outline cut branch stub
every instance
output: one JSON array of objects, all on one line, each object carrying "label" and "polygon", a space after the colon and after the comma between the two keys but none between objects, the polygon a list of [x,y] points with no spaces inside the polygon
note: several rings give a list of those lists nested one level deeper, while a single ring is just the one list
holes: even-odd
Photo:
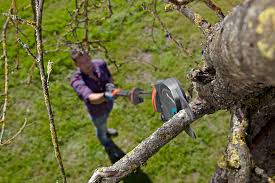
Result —
[{"label": "cut branch stub", "polygon": [[205,64],[201,71],[206,73],[211,70],[208,74],[212,79],[207,82],[201,81],[196,81],[195,85],[200,97],[206,100],[213,105],[222,108],[229,108],[236,103],[250,99],[258,93],[264,92],[263,89],[271,86],[275,86],[275,25],[274,21],[275,13],[275,0],[259,1],[250,0],[246,2],[242,5],[235,8],[222,22],[215,25],[203,51],[204,62]]}]

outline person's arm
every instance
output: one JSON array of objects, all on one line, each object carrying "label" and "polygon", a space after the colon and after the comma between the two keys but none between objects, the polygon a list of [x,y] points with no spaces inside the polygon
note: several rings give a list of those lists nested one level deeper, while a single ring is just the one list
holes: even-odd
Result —
[{"label": "person's arm", "polygon": [[104,98],[104,93],[93,93],[89,95],[88,98],[89,102],[92,104],[100,104],[106,101],[105,96]]},{"label": "person's arm", "polygon": [[105,96],[104,98],[104,93],[93,93],[91,89],[86,85],[82,78],[81,74],[77,72],[77,73],[74,74],[71,79],[71,85],[81,99],[92,104],[100,104],[106,101]]}]

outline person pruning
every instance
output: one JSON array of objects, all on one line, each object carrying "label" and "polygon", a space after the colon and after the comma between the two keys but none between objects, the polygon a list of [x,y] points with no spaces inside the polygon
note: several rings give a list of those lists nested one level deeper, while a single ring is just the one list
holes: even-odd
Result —
[{"label": "person pruning", "polygon": [[109,91],[107,96],[105,87],[107,83],[113,83],[112,75],[109,70],[105,61],[98,59],[92,60],[90,56],[87,52],[83,52],[77,49],[73,49],[71,52],[71,57],[78,69],[73,74],[70,81],[71,85],[77,94],[84,103],[96,129],[96,135],[100,142],[105,148],[107,151],[111,146],[111,140],[108,136],[114,136],[118,134],[115,129],[107,128],[107,123],[108,117],[113,107],[113,103],[116,96],[121,90],[119,89],[115,89],[110,93]]}]

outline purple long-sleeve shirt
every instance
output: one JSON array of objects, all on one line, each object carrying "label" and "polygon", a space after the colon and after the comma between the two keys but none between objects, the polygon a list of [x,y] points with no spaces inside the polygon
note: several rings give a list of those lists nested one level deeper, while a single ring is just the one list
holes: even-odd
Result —
[{"label": "purple long-sleeve shirt", "polygon": [[112,77],[109,70],[108,69],[106,64],[107,63],[102,60],[94,60],[92,61],[94,73],[95,77],[96,75],[97,80],[95,80],[80,71],[79,69],[72,75],[71,80],[71,85],[76,92],[79,97],[83,100],[91,117],[97,117],[101,116],[105,113],[109,113],[112,109],[113,105],[113,101],[107,101],[100,104],[92,104],[90,103],[88,98],[90,94],[95,93],[101,93],[105,91],[105,84],[108,83],[112,82]]}]

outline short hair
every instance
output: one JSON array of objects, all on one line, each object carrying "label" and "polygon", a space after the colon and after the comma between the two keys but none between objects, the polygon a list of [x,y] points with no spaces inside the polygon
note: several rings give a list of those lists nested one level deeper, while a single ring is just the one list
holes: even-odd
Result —
[{"label": "short hair", "polygon": [[77,59],[78,58],[82,56],[86,56],[85,55],[89,56],[90,55],[86,52],[80,50],[76,48],[72,50],[71,53],[71,59],[74,60],[75,63]]}]

